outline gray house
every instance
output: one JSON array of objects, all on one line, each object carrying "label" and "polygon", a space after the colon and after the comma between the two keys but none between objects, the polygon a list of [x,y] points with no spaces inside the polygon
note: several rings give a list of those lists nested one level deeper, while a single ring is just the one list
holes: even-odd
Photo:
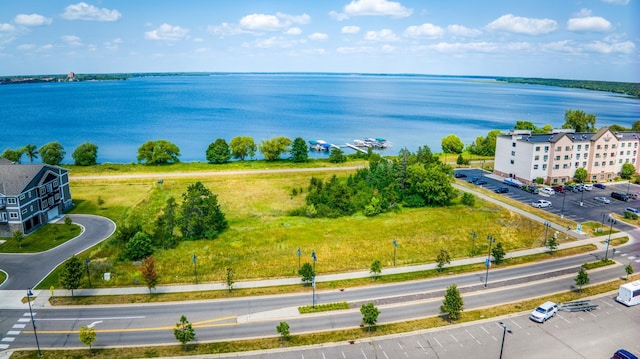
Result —
[{"label": "gray house", "polygon": [[15,231],[19,230],[26,234],[32,232],[62,214],[72,206],[72,202],[69,184],[68,170],[57,166],[42,164],[15,164],[0,157],[0,237],[10,237]]}]

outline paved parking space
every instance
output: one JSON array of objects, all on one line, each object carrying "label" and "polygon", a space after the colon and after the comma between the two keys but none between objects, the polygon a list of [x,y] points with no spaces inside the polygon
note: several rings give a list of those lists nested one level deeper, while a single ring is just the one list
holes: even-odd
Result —
[{"label": "paved parking space", "polygon": [[387,359],[400,358],[498,358],[504,329],[498,324],[501,320],[511,332],[506,334],[503,351],[503,358],[561,358],[565,359],[578,358],[607,358],[619,348],[625,348],[640,356],[640,344],[637,339],[637,335],[640,331],[640,306],[628,308],[614,301],[612,295],[593,299],[591,304],[597,304],[599,309],[589,312],[559,312],[557,316],[542,324],[536,323],[528,319],[528,313],[466,325],[461,325],[447,329],[433,330],[402,336],[396,336],[357,342],[353,344],[344,343],[302,348],[290,348],[286,351],[268,352],[246,355],[250,358],[322,359],[333,358],[359,358],[364,359],[383,358]]}]

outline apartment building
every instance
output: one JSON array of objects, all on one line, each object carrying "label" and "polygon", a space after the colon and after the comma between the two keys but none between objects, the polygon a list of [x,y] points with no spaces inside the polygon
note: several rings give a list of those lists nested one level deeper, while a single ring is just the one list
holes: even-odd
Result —
[{"label": "apartment building", "polygon": [[640,141],[640,133],[634,132],[613,132],[606,127],[594,133],[578,133],[571,129],[556,129],[548,134],[533,134],[527,130],[514,130],[506,135],[497,136],[494,173],[504,177],[512,177],[529,184],[533,183],[536,178],[542,178],[546,184],[557,185],[572,181],[576,170],[583,167],[588,173],[587,180],[593,182],[605,182],[610,181],[619,176],[623,164],[630,163],[639,169],[637,152]]}]

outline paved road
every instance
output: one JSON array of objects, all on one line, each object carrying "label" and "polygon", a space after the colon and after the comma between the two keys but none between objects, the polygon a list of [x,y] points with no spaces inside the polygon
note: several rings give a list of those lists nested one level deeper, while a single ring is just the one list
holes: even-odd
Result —
[{"label": "paved road", "polygon": [[8,254],[4,253],[0,254],[0,269],[4,270],[8,275],[7,279],[4,283],[0,284],[0,290],[25,290],[28,288],[34,287],[41,281],[54,269],[72,255],[77,254],[93,246],[112,235],[116,227],[114,222],[104,217],[89,215],[69,215],[75,223],[83,227],[82,233],[77,237],[57,247],[45,252],[30,254]]}]

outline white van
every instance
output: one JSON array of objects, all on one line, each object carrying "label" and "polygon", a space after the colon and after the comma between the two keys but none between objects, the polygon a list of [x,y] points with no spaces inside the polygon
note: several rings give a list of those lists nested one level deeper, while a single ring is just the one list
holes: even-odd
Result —
[{"label": "white van", "polygon": [[548,319],[556,315],[558,310],[558,304],[549,301],[544,303],[538,307],[531,313],[530,318],[532,320],[540,323],[544,323]]},{"label": "white van", "polygon": [[548,187],[545,187],[541,189],[540,188],[539,193],[543,193],[547,195],[554,195],[555,193],[555,192],[552,188]]}]

